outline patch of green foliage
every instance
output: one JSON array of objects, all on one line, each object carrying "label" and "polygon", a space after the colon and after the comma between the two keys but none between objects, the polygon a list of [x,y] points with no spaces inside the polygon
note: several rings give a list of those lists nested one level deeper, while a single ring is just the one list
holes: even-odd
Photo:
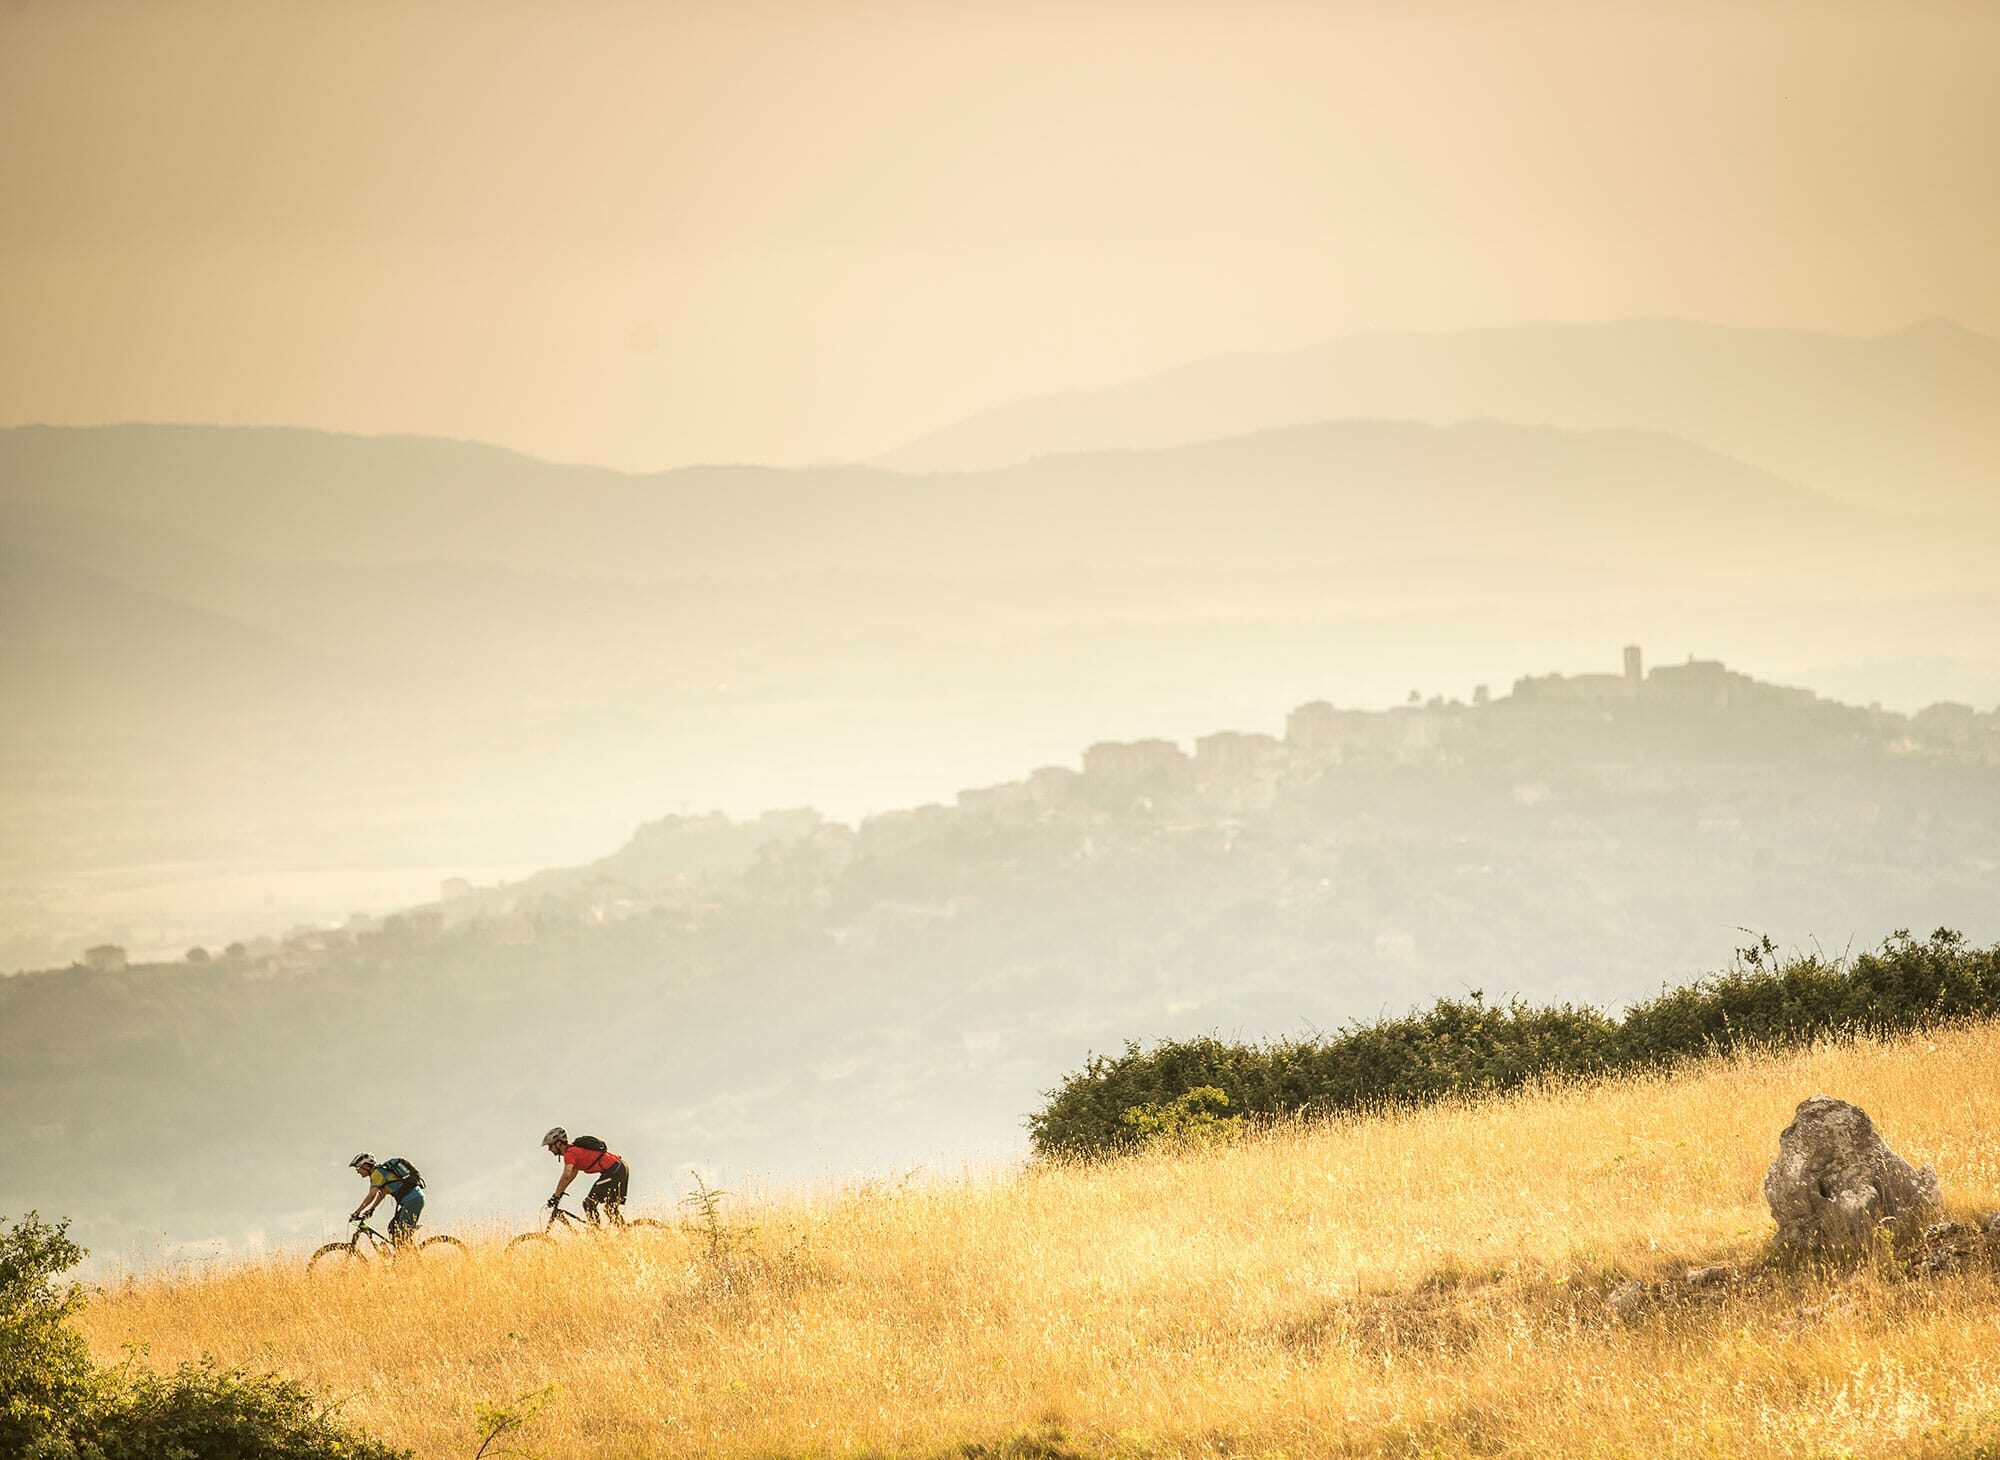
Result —
[{"label": "patch of green foliage", "polygon": [[1119,1117],[1140,1143],[1184,1146],[1224,1144],[1241,1129],[1242,1117],[1225,1114],[1231,1104],[1228,1094],[1217,1087],[1204,1085],[1193,1089],[1172,1100],[1128,1107]]},{"label": "patch of green foliage", "polygon": [[[475,1406],[475,1416],[482,1438],[472,1460],[484,1460],[494,1443],[521,1433],[554,1397],[557,1386],[549,1385],[520,1396],[510,1401],[480,1403]],[[527,1456],[529,1452],[503,1447],[491,1452],[496,1456]]]},{"label": "patch of green foliage", "polygon": [[1736,967],[1632,1006],[1620,1018],[1588,1006],[1489,1005],[1478,992],[1396,1019],[1354,1025],[1324,1038],[1244,1044],[1207,1036],[1142,1046],[1132,1041],[1116,1056],[1096,1056],[1052,1092],[1028,1124],[1038,1154],[1100,1156],[1133,1148],[1148,1139],[1145,1112],[1169,1112],[1192,1096],[1250,1118],[1407,1106],[1450,1096],[1504,1091],[1545,1076],[1592,1077],[1742,1049],[1801,1047],[1827,1037],[1883,1036],[2000,1014],[2000,948],[1970,948],[1961,934],[1941,928],[1923,942],[1899,932],[1876,951],[1849,960],[1808,953],[1782,959],[1768,938],[1739,952]]},{"label": "patch of green foliage", "polygon": [[203,1363],[182,1365],[169,1375],[145,1367],[136,1355],[114,1368],[96,1365],[70,1320],[86,1303],[82,1287],[62,1277],[85,1256],[62,1223],[50,1224],[31,1213],[0,1235],[0,1455],[26,1460],[355,1460],[407,1460],[408,1453],[360,1435],[301,1386],[278,1376]]},{"label": "patch of green foliage", "polygon": [[0,1240],[0,1454],[38,1460],[77,1453],[53,1442],[96,1397],[98,1378],[82,1337],[68,1321],[85,1305],[79,1285],[61,1280],[61,1275],[81,1260],[84,1252],[68,1239],[65,1226],[45,1224],[32,1213]]}]

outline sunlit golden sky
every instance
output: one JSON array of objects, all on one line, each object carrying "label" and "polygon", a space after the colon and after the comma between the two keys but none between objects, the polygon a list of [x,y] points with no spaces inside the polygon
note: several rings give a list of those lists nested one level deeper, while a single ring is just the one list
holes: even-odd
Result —
[{"label": "sunlit golden sky", "polygon": [[865,456],[975,409],[1030,391],[1105,383],[1217,351],[1286,348],[1362,328],[1431,328],[1652,314],[1869,333],[1939,314],[1999,334],[2000,6],[1400,4],[566,3],[105,3],[10,0],[0,13],[0,422],[217,421],[444,434],[621,466]]}]

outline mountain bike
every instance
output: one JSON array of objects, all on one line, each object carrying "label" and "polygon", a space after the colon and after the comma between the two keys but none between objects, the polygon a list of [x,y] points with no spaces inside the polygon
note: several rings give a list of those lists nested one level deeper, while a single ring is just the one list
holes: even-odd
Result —
[{"label": "mountain bike", "polygon": [[548,1221],[543,1229],[519,1235],[509,1241],[506,1250],[510,1251],[536,1245],[557,1245],[557,1234],[596,1235],[606,1231],[664,1230],[666,1224],[655,1219],[640,1217],[633,1218],[613,1217],[598,1223],[561,1205],[550,1207]]},{"label": "mountain bike", "polygon": [[364,1221],[357,1221],[347,1241],[326,1244],[317,1249],[308,1260],[308,1272],[348,1269],[371,1260],[386,1262],[411,1254],[428,1252],[433,1256],[465,1256],[467,1249],[458,1239],[444,1235],[434,1236],[400,1249],[393,1240]]}]

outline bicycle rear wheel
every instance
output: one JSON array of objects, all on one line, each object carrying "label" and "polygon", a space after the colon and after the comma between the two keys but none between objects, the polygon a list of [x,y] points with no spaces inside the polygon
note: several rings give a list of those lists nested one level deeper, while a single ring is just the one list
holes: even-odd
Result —
[{"label": "bicycle rear wheel", "polygon": [[626,1220],[623,1225],[627,1230],[646,1229],[661,1231],[666,1229],[667,1224],[657,1219],[640,1217]]},{"label": "bicycle rear wheel", "polygon": [[308,1272],[322,1274],[346,1271],[366,1264],[369,1256],[354,1244],[342,1242],[325,1244],[315,1251],[308,1261]]},{"label": "bicycle rear wheel", "polygon": [[417,1250],[432,1259],[462,1259],[468,1255],[468,1250],[462,1242],[455,1238],[447,1235],[441,1235],[423,1240],[418,1246]]}]

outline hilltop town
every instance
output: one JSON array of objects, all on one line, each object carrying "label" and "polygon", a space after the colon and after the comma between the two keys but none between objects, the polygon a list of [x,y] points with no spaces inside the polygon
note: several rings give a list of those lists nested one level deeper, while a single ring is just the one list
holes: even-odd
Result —
[{"label": "hilltop town", "polygon": [[[1787,841],[1844,820],[1830,804],[1790,806],[1784,824],[1755,822],[1762,765],[1963,771],[2000,766],[2000,711],[1942,702],[1911,715],[1826,701],[1809,689],[1769,684],[1706,659],[1646,667],[1639,646],[1626,647],[1620,671],[1525,676],[1499,697],[1478,686],[1469,701],[1432,697],[1376,712],[1311,701],[1289,712],[1282,735],[1224,730],[1195,738],[1191,750],[1164,739],[1096,743],[1082,751],[1080,767],[1045,766],[1011,782],[959,791],[954,802],[886,812],[849,827],[807,810],[774,810],[744,822],[714,814],[673,816],[642,826],[627,847],[599,862],[492,888],[447,878],[436,901],[377,917],[360,913],[340,927],[313,927],[187,954],[191,963],[220,962],[249,980],[299,976],[367,950],[387,956],[451,939],[511,948],[580,928],[658,917],[690,931],[728,910],[722,884],[763,862],[767,884],[780,866],[831,873],[941,838],[1034,831],[1075,835],[1071,855],[1089,860],[1126,838],[1169,838],[1202,832],[1227,846],[1256,819],[1295,814],[1315,821],[1368,807],[1394,817],[1388,790],[1415,791],[1414,774],[1445,778],[1467,796],[1466,814],[1489,810],[1495,791],[1518,808],[1547,807],[1547,830],[1582,851],[1596,836],[1589,807],[1616,795],[1687,800],[1694,832],[1718,851],[1753,840],[1767,866]],[[106,944],[86,951],[82,964],[99,971],[125,966],[124,949]],[[1873,818],[1886,809],[1879,795],[1858,808]],[[858,936],[856,927],[834,925],[835,939]],[[1426,813],[1412,805],[1402,818],[1412,826]]]}]

